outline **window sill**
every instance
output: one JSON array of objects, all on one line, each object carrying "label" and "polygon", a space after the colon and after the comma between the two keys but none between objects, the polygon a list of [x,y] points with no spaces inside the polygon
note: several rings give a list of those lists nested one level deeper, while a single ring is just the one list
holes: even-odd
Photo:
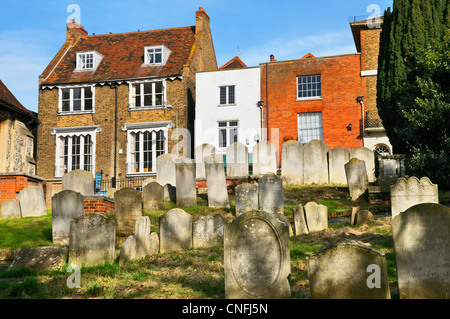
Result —
[{"label": "window sill", "polygon": [[321,97],[309,97],[305,98],[297,98],[296,101],[310,101],[319,100],[323,100],[323,98]]},{"label": "window sill", "polygon": [[59,116],[68,115],[76,115],[89,114],[93,114],[96,112],[93,110],[89,110],[91,111],[58,111],[57,115]]},{"label": "window sill", "polygon": [[218,107],[232,107],[237,106],[237,104],[219,104]]},{"label": "window sill", "polygon": [[153,110],[161,110],[168,109],[167,105],[164,105],[160,106],[152,106],[134,107],[128,107],[128,111],[136,111]]},{"label": "window sill", "polygon": [[126,177],[131,177],[148,176],[155,176],[158,174],[155,172],[143,172],[141,173],[128,173],[127,172]]}]

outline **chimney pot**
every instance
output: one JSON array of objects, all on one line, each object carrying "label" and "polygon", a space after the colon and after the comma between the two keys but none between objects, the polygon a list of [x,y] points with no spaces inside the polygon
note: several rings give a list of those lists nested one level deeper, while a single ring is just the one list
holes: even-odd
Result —
[{"label": "chimney pot", "polygon": [[275,62],[276,61],[274,55],[272,55],[274,54],[270,55],[270,62]]}]

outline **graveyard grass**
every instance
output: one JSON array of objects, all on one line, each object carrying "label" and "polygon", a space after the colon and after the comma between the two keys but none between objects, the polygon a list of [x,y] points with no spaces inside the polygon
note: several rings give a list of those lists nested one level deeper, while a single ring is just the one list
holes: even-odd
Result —
[{"label": "graveyard grass", "polygon": [[[204,249],[194,249],[185,251],[161,253],[137,261],[127,262],[120,265],[116,262],[95,266],[81,268],[81,289],[71,289],[67,288],[67,279],[70,274],[66,271],[68,264],[58,271],[49,271],[38,273],[25,269],[6,271],[5,267],[0,267],[0,298],[101,298],[113,299],[134,298],[161,299],[221,299],[225,298],[223,251],[222,246]],[[291,237],[290,242],[291,270],[291,298],[310,298],[309,284],[307,278],[306,257],[327,244],[351,240],[370,245],[375,249],[386,253],[391,298],[398,298],[397,280],[390,224],[390,217],[375,219],[367,224],[352,226],[348,223],[331,224],[327,230],[307,235]],[[24,247],[51,245],[51,212],[46,216],[16,220],[0,220],[0,250]],[[356,205],[347,199],[348,195],[343,188],[337,186],[327,187],[312,186],[304,187],[285,187],[285,216],[292,218],[292,208],[299,203],[304,204],[313,200],[329,207],[329,211],[345,211]],[[199,194],[197,206],[182,208],[187,212],[193,215],[194,219],[201,214],[221,214],[225,221],[229,222],[233,219],[234,200],[230,200],[230,209],[214,209],[208,207],[206,195]],[[164,210],[146,211],[146,215],[150,217],[152,226],[151,231],[158,232],[158,217],[176,206],[166,201]],[[372,206],[365,202],[360,202],[361,208]],[[116,247],[120,245],[123,241],[118,239]]]}]

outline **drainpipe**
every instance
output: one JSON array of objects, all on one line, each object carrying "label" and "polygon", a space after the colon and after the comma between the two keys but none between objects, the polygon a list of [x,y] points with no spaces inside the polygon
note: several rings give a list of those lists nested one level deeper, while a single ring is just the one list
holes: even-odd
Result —
[{"label": "drainpipe", "polygon": [[110,88],[114,88],[115,90],[115,120],[114,124],[115,128],[114,149],[114,175],[112,181],[112,188],[116,188],[117,165],[117,130],[118,114],[117,95],[117,84],[115,84]]},{"label": "drainpipe", "polygon": [[363,145],[364,147],[364,136],[365,124],[364,107],[363,101],[363,97],[362,95],[357,98],[357,102],[359,102],[361,106],[362,122],[362,131]]}]

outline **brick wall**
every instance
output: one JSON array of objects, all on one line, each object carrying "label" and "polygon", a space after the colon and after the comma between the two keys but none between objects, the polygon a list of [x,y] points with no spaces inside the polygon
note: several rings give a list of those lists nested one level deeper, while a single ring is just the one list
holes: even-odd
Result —
[{"label": "brick wall", "polygon": [[44,180],[37,177],[34,177],[30,175],[22,175],[4,174],[0,174],[0,202],[5,201],[10,199],[14,199],[18,200],[18,195],[21,190],[29,186],[38,186],[42,187],[44,191],[44,196],[46,193],[46,184]]},{"label": "brick wall", "polygon": [[114,213],[115,205],[113,200],[106,197],[100,196],[88,196],[90,197],[85,197],[84,202],[84,213],[87,214],[93,213],[97,213],[105,215],[113,214]]}]

